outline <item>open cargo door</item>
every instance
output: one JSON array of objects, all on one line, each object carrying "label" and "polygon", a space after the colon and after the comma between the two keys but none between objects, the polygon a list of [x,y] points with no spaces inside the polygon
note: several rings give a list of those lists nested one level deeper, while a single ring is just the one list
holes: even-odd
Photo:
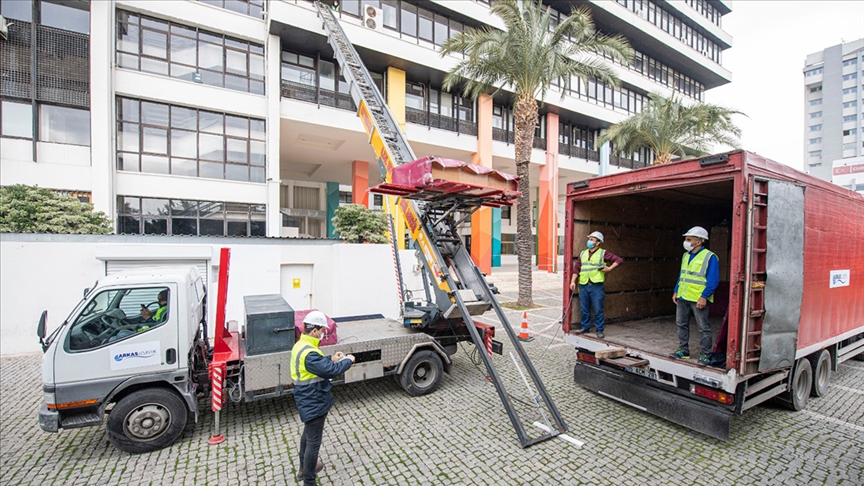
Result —
[{"label": "open cargo door", "polygon": [[750,176],[749,186],[747,275],[746,282],[747,287],[742,341],[745,345],[745,358],[741,364],[741,373],[745,375],[793,366],[795,357],[803,291],[804,206],[804,188],[790,183],[758,178]]}]

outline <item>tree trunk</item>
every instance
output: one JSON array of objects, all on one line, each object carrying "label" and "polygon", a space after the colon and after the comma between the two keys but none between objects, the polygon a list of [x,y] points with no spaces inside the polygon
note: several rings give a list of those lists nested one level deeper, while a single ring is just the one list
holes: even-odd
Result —
[{"label": "tree trunk", "polygon": [[519,178],[518,186],[521,193],[517,205],[517,233],[516,238],[518,269],[518,292],[517,305],[521,307],[528,307],[533,306],[532,287],[532,263],[534,240],[531,221],[530,172],[530,159],[538,113],[538,105],[532,93],[522,93],[515,106],[514,120],[515,130],[514,138],[516,167]]}]

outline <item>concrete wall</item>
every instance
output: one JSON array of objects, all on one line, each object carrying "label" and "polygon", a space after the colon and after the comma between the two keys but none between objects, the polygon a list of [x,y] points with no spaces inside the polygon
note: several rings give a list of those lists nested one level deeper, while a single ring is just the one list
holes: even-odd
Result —
[{"label": "concrete wall", "polygon": [[[208,322],[212,331],[214,321],[220,247],[231,248],[231,255],[226,320],[244,321],[242,296],[268,293],[283,294],[281,274],[284,265],[303,264],[312,266],[312,306],[333,317],[379,313],[395,319],[399,314],[398,294],[392,253],[388,245],[353,245],[334,240],[255,239],[108,235],[35,235],[1,234],[0,239],[0,326],[0,355],[41,351],[35,331],[41,311],[48,310],[48,333],[61,324],[81,298],[84,290],[106,273],[106,261],[133,260],[207,259],[210,274],[207,284],[209,295]],[[407,289],[422,289],[421,275],[413,269],[417,264],[413,251],[404,251],[400,253]]]}]

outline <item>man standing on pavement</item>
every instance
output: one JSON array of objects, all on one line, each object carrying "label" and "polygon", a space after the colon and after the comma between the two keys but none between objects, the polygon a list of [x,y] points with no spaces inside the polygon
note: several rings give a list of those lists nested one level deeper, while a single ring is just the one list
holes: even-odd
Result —
[{"label": "man standing on pavement", "polygon": [[719,261],[717,256],[703,246],[708,239],[708,233],[703,227],[695,226],[682,236],[686,237],[683,244],[686,251],[682,258],[680,274],[672,298],[677,307],[676,320],[678,331],[679,349],[670,355],[679,359],[689,359],[689,323],[690,313],[694,315],[701,335],[700,344],[700,355],[697,363],[700,367],[709,365],[712,347],[712,333],[709,321],[708,302],[713,302],[714,293],[719,283]]},{"label": "man standing on pavement", "polygon": [[300,466],[298,477],[305,486],[313,486],[317,484],[316,479],[317,473],[323,469],[324,465],[318,458],[326,418],[335,401],[331,392],[332,386],[330,380],[342,374],[352,366],[355,360],[354,356],[338,352],[331,357],[325,356],[319,348],[319,343],[325,332],[328,324],[326,316],[321,311],[312,311],[303,320],[304,328],[302,334],[292,350],[290,362],[290,372],[294,388],[294,397],[301,420],[305,424],[300,443]]},{"label": "man standing on pavement", "polygon": [[603,339],[605,335],[604,304],[605,292],[604,288],[605,274],[623,263],[623,259],[599,247],[604,240],[604,236],[598,230],[588,235],[587,249],[583,250],[575,263],[570,285],[570,290],[575,290],[578,278],[581,318],[581,329],[576,331],[577,335],[589,332],[591,325],[591,309],[594,313],[594,323],[598,338]]}]

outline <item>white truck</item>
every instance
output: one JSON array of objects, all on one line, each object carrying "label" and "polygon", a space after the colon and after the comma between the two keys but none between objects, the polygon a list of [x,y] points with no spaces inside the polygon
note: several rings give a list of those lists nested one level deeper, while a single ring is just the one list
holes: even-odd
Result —
[{"label": "white truck", "polygon": [[[203,281],[194,267],[166,267],[126,272],[104,277],[90,290],[63,323],[46,339],[46,312],[41,317],[37,333],[43,346],[42,381],[44,400],[38,413],[40,427],[47,432],[100,425],[106,419],[107,438],[120,450],[135,453],[151,451],[170,445],[181,435],[190,413],[196,422],[200,412],[198,399],[212,392],[208,364],[213,360],[214,348],[209,345],[205,323],[207,295]],[[367,318],[340,322],[338,329],[339,343],[321,348],[326,355],[339,351],[356,356],[356,365],[333,383],[346,383],[392,375],[407,392],[416,397],[436,390],[444,371],[450,372],[451,360],[446,350],[456,352],[456,341],[472,339],[467,334],[434,337],[390,318]],[[224,383],[225,397],[237,403],[292,394],[288,365],[294,338],[293,314],[291,319],[270,319],[269,327],[258,332],[258,340],[267,339],[267,352],[251,354],[248,323],[244,333],[232,333],[239,341],[239,353],[228,358]],[[142,305],[156,314],[159,293],[167,291],[167,314],[160,323],[141,318]]]}]

